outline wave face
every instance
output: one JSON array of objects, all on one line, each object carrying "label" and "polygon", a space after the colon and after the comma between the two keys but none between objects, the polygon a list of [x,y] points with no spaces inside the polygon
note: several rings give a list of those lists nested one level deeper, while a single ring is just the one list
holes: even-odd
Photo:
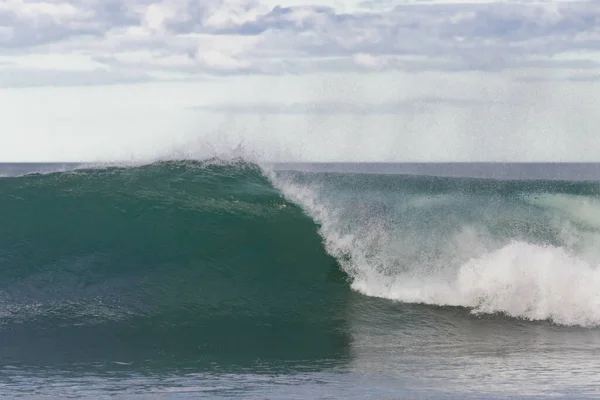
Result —
[{"label": "wave face", "polygon": [[212,361],[228,359],[235,364],[260,358],[308,359],[334,357],[347,350],[347,338],[339,327],[340,303],[349,290],[335,260],[324,251],[314,222],[299,208],[282,197],[257,166],[240,162],[168,162],[139,167],[92,169],[0,179],[0,317],[1,358],[24,362],[59,362],[136,359]]},{"label": "wave face", "polygon": [[[515,181],[345,173],[323,173],[263,169],[246,162],[212,162],[163,162],[145,166],[81,169],[0,179],[0,318],[1,358],[23,363],[67,363],[87,361],[144,360],[159,363],[200,363],[237,364],[273,359],[309,361],[350,357],[352,337],[349,319],[360,299],[353,292],[402,302],[465,307],[473,313],[503,314],[526,320],[547,320],[560,325],[600,326],[600,272],[600,184],[581,182]],[[367,300],[361,312],[374,313],[372,302]]]}]

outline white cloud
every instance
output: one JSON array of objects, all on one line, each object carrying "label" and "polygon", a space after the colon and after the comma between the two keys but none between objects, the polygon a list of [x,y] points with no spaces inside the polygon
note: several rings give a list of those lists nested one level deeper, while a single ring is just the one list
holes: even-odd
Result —
[{"label": "white cloud", "polygon": [[203,25],[208,28],[221,29],[234,29],[248,23],[254,22],[269,10],[265,7],[260,5],[259,1],[251,0],[217,0],[219,1],[209,2],[204,12],[205,16],[203,21]]},{"label": "white cloud", "polygon": [[144,12],[141,19],[142,24],[150,30],[153,31],[162,31],[164,28],[164,23],[170,18],[174,16],[172,9],[161,4],[150,4]]},{"label": "white cloud", "polygon": [[239,60],[225,53],[215,50],[204,51],[203,49],[199,48],[196,55],[196,59],[200,65],[209,69],[229,72],[230,71],[237,71],[251,68],[250,62],[243,60]]},{"label": "white cloud", "polygon": [[388,64],[386,57],[375,57],[369,54],[365,53],[358,53],[353,56],[354,62],[359,66],[363,67],[367,69],[375,69],[383,67]]}]

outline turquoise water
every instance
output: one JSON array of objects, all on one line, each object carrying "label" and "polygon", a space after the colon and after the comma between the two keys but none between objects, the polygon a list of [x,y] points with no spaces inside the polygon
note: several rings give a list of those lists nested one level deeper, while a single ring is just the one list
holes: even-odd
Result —
[{"label": "turquoise water", "polygon": [[597,357],[600,341],[600,272],[596,269],[600,258],[600,185],[584,174],[596,167],[576,166],[578,172],[558,181],[543,180],[544,167],[529,171],[513,166],[454,166],[450,177],[408,176],[414,166],[299,165],[259,166],[241,161],[166,162],[134,167],[67,165],[3,165],[0,188],[0,393],[3,397],[52,398],[196,398],[200,397],[269,398],[421,398],[598,397]]}]

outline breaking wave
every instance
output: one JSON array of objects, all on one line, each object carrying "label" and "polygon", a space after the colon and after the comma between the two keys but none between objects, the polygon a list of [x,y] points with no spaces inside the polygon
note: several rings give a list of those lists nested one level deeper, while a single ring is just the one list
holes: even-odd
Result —
[{"label": "breaking wave", "polygon": [[[348,351],[351,340],[345,327],[346,300],[353,291],[401,302],[466,307],[473,313],[501,314],[527,320],[548,320],[561,325],[600,326],[600,205],[598,184],[582,182],[515,181],[351,173],[321,173],[264,168],[241,160],[226,162],[211,160],[203,162],[163,162],[133,167],[76,167],[0,179],[0,331],[5,359],[38,360],[36,345],[52,345],[45,357],[104,357],[112,351],[120,357],[174,357],[210,360],[227,354],[236,360],[270,356],[285,358],[335,357]],[[73,343],[83,337],[93,338],[94,343]],[[92,330],[100,334],[81,335]]]}]

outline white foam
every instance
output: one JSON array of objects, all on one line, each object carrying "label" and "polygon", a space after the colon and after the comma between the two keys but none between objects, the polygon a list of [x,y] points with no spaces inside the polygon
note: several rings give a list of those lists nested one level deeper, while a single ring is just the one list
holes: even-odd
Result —
[{"label": "white foam", "polygon": [[549,319],[559,324],[588,326],[600,324],[600,272],[597,265],[591,265],[567,253],[564,249],[550,246],[542,247],[516,241],[480,259],[473,260],[462,267],[457,279],[456,287],[462,303],[473,308],[475,312],[503,312],[509,315],[534,320]]},{"label": "white foam", "polygon": [[560,248],[552,247],[542,247],[521,242],[514,242],[498,250],[469,261],[460,268],[454,280],[447,281],[435,276],[425,276],[420,279],[399,275],[390,280],[376,274],[369,275],[354,281],[352,287],[364,294],[405,302],[468,307],[475,313],[501,313],[514,317],[530,320],[550,320],[561,325],[600,326],[600,269],[570,255]]}]

